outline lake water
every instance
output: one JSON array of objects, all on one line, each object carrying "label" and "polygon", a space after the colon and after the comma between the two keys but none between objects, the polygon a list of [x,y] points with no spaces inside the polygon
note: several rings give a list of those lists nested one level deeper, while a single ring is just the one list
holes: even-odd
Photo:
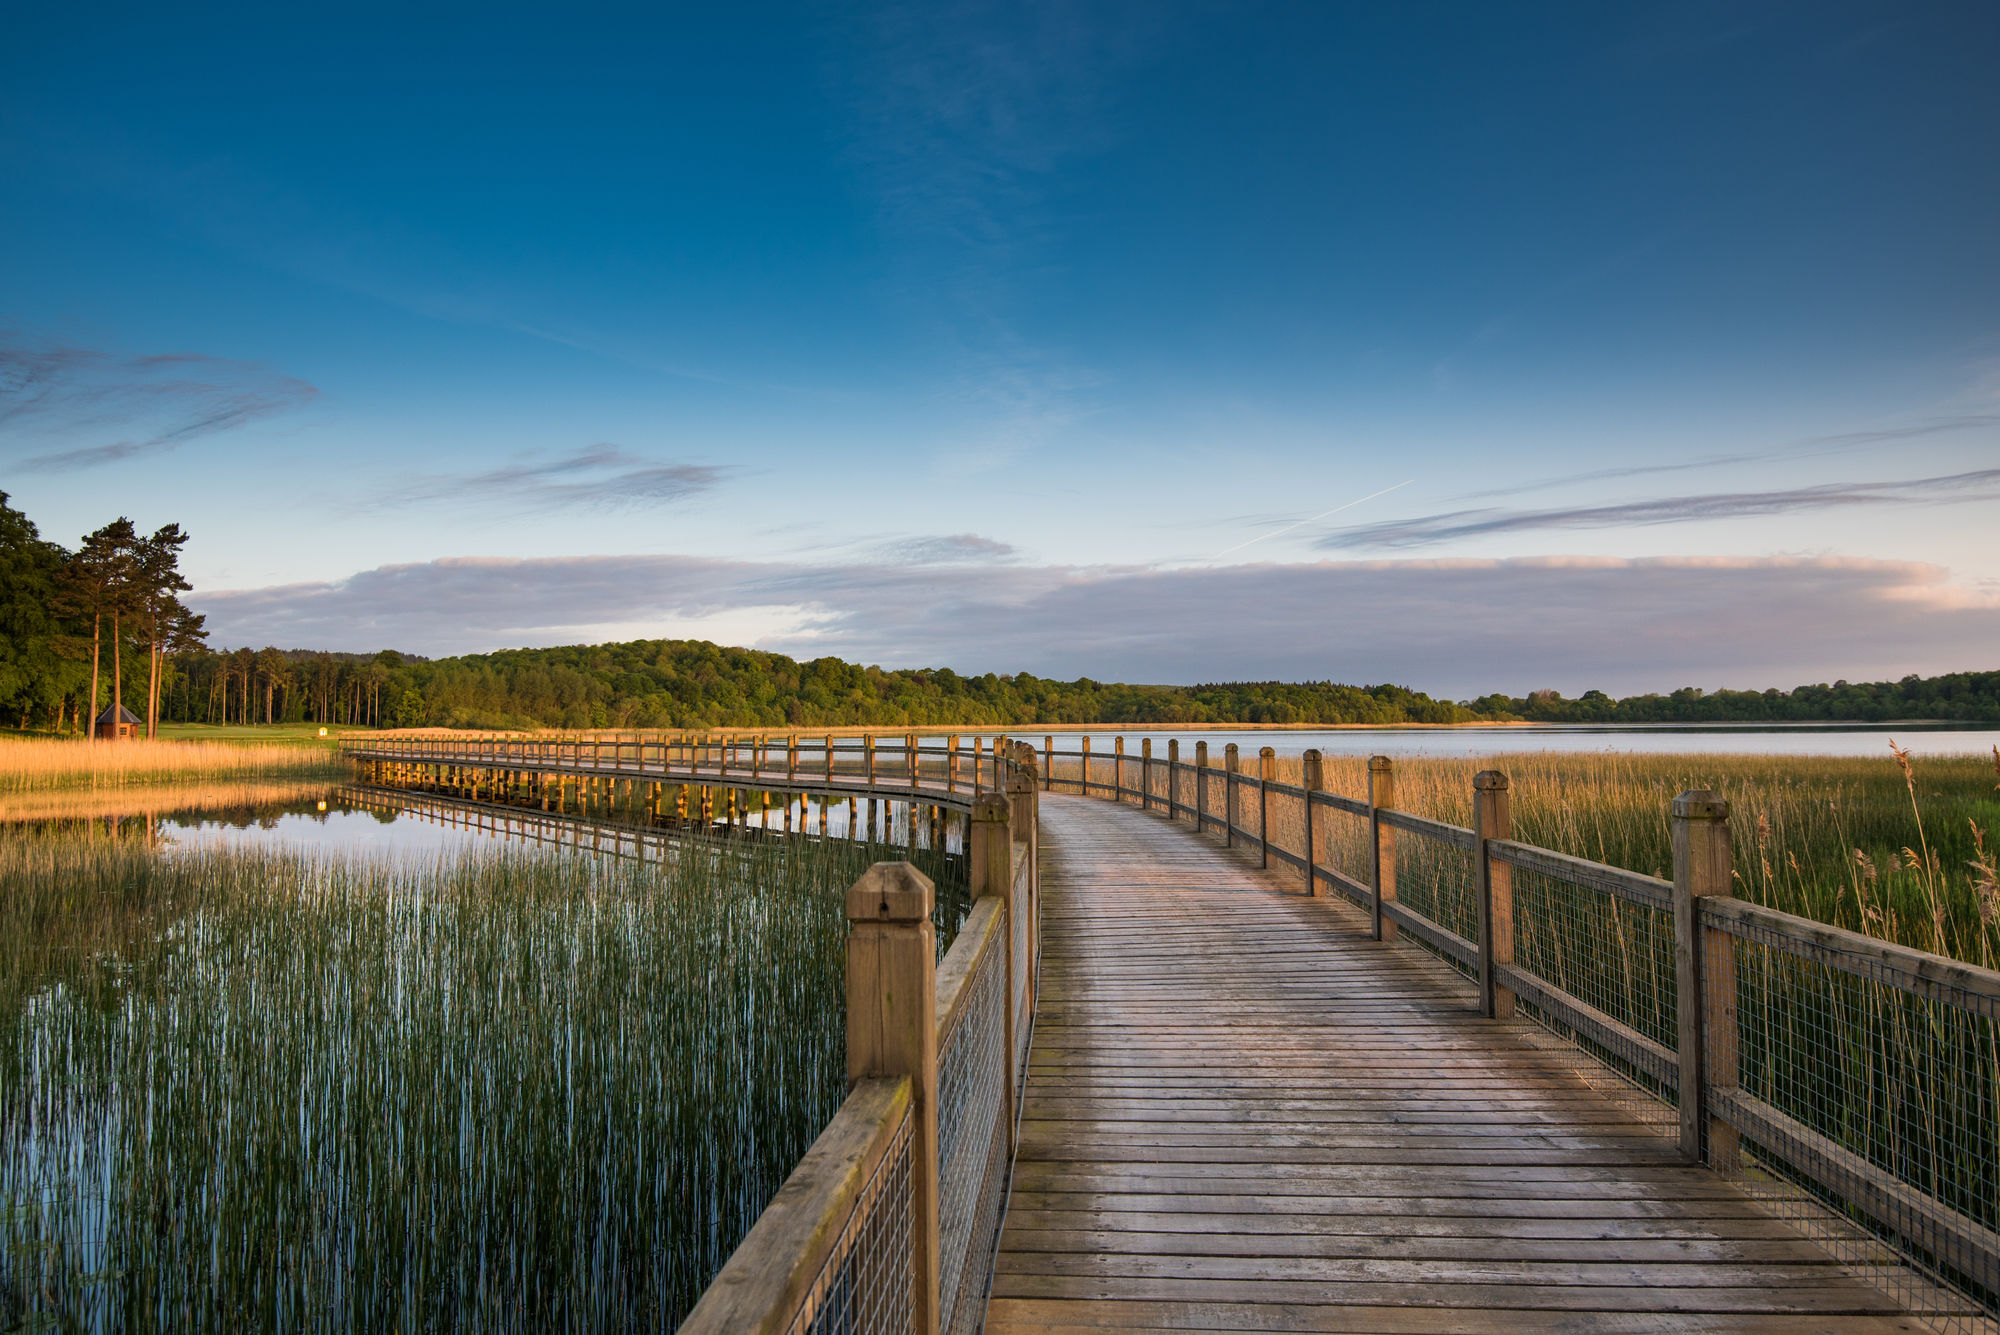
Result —
[{"label": "lake water", "polygon": [[[1310,730],[1206,729],[1191,728],[1070,731],[1027,726],[1011,735],[1042,748],[1044,736],[1053,736],[1058,753],[1075,753],[1088,735],[1093,754],[1110,753],[1121,736],[1129,754],[1137,754],[1143,739],[1152,738],[1156,756],[1163,758],[1169,738],[1180,738],[1184,760],[1191,760],[1194,741],[1208,741],[1215,764],[1224,745],[1236,743],[1246,755],[1270,745],[1279,755],[1296,755],[1314,747],[1329,755],[1467,757],[1535,751],[1872,756],[1888,757],[1890,740],[1918,755],[1987,754],[2000,740],[2000,725],[1835,725],[1583,726],[1551,725],[1426,728],[1396,727]],[[973,733],[965,733],[960,743],[969,745]],[[927,744],[943,739],[926,737]]]}]

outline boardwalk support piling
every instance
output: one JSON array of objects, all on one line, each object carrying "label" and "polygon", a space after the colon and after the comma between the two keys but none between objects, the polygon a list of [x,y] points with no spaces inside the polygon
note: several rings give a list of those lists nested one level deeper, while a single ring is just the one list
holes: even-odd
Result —
[{"label": "boardwalk support piling", "polygon": [[1476,841],[1473,865],[1478,912],[1479,976],[1479,1004],[1481,1016],[1508,1020],[1514,1013],[1515,995],[1496,982],[1496,965],[1514,963],[1514,936],[1511,867],[1490,857],[1487,841],[1512,839],[1508,778],[1503,772],[1488,770],[1474,776],[1474,830]]},{"label": "boardwalk support piling", "polygon": [[1731,887],[1731,855],[1727,801],[1710,790],[1687,790],[1674,799],[1671,807],[1677,1000],[1680,1153],[1689,1162],[1703,1161],[1704,1132],[1711,1163],[1733,1163],[1737,1154],[1735,1131],[1708,1116],[1708,1090],[1736,1084],[1734,1030],[1731,1024],[1726,1052],[1704,1051],[1704,1017],[1712,1010],[1732,1018],[1735,1010],[1733,953],[1727,937],[1711,944],[1703,940],[1699,900],[1728,895]]},{"label": "boardwalk support piling", "polygon": [[1259,783],[1258,790],[1260,867],[1268,869],[1269,864],[1270,842],[1268,824],[1268,802],[1269,788],[1276,778],[1276,755],[1274,747],[1266,746],[1259,750]]},{"label": "boardwalk support piling", "polygon": [[849,1089],[871,1077],[909,1076],[912,1086],[911,1191],[912,1329],[919,1333],[936,1331],[939,1311],[937,1057],[934,1008],[936,945],[932,919],[934,883],[907,862],[877,862],[850,888],[847,898],[847,1072]]},{"label": "boardwalk support piling", "polygon": [[1207,822],[1206,805],[1206,788],[1208,765],[1208,742],[1197,740],[1195,748],[1195,800],[1197,833],[1205,832]]},{"label": "boardwalk support piling", "polygon": [[1304,822],[1304,853],[1306,892],[1308,896],[1316,896],[1318,883],[1316,873],[1316,810],[1314,802],[1315,795],[1324,790],[1324,773],[1322,753],[1317,749],[1308,749],[1303,754]]},{"label": "boardwalk support piling", "polygon": [[1397,923],[1384,917],[1383,905],[1396,900],[1396,830],[1381,820],[1381,812],[1396,809],[1394,764],[1390,756],[1370,756],[1368,764],[1372,858],[1371,879],[1372,934],[1375,940],[1393,941],[1397,934]]},{"label": "boardwalk support piling", "polygon": [[1238,744],[1230,743],[1225,746],[1224,765],[1224,821],[1225,847],[1234,847],[1238,813],[1237,778],[1240,770],[1240,750]]}]

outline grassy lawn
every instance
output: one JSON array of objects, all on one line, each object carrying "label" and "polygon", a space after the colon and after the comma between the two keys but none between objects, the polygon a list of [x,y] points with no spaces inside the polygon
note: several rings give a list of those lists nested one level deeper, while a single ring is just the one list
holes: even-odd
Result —
[{"label": "grassy lawn", "polygon": [[243,741],[266,743],[280,741],[319,741],[322,726],[328,740],[350,735],[373,734],[375,729],[343,725],[322,725],[311,723],[286,723],[267,725],[176,723],[160,725],[159,735],[162,740]]}]

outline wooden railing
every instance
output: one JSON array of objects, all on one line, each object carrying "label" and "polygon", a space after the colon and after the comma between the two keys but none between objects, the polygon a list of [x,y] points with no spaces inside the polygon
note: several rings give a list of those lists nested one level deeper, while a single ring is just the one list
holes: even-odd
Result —
[{"label": "wooden railing", "polygon": [[1057,752],[1048,738],[1041,759],[1044,790],[1085,793],[1184,820],[1259,859],[1298,871],[1308,894],[1339,893],[1368,913],[1376,939],[1412,941],[1463,973],[1478,1013],[1501,1020],[1519,1013],[1561,1036],[1676,1116],[1679,1152],[1734,1176],[1860,1264],[1891,1244],[1914,1276],[1904,1297],[1920,1311],[1937,1280],[2000,1312],[2000,974],[1734,899],[1726,800],[1708,791],[1685,792],[1671,802],[1674,878],[1660,879],[1512,840],[1508,778],[1493,770],[1475,776],[1471,829],[1398,810],[1393,760],[1371,757],[1367,795],[1326,792],[1320,753],[1304,753],[1301,784],[1277,782],[1274,749],[1263,747],[1250,773],[1232,743],[1216,767],[1204,741],[1184,763],[1176,740],[1157,758],[1149,739],[1137,756],[1091,749]]},{"label": "wooden railing", "polygon": [[848,1099],[683,1322],[683,1335],[797,1331],[964,1332],[978,1329],[983,1317],[1015,1142],[1036,989],[1038,925],[1034,771],[1031,751],[1012,769],[1014,792],[982,794],[972,801],[968,857],[973,909],[944,960],[937,962],[931,917],[933,885],[908,863],[878,863],[848,891],[847,990]]},{"label": "wooden railing", "polygon": [[452,778],[496,781],[499,775],[538,776],[545,780],[639,781],[719,788],[738,787],[786,791],[802,795],[912,798],[966,811],[979,793],[1005,790],[1008,740],[998,737],[990,747],[977,735],[962,745],[957,735],[925,745],[915,733],[892,738],[786,735],[737,735],[720,739],[677,738],[433,736],[348,738],[341,741],[342,753],[365,767],[456,771]]}]

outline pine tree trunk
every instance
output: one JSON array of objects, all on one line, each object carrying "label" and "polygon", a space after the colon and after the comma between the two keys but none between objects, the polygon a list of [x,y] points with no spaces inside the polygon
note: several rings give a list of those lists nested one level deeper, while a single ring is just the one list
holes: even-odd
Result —
[{"label": "pine tree trunk", "polygon": [[98,708],[97,699],[99,692],[101,629],[101,612],[95,612],[93,620],[93,652],[90,702],[85,725],[86,741],[95,742],[95,720]]},{"label": "pine tree trunk", "polygon": [[114,740],[122,715],[122,643],[119,612],[114,610],[113,659],[114,663],[113,674],[114,679],[113,710]]},{"label": "pine tree trunk", "polygon": [[156,619],[149,645],[149,675],[147,705],[147,737],[152,740],[157,736],[159,675],[160,660]]}]

